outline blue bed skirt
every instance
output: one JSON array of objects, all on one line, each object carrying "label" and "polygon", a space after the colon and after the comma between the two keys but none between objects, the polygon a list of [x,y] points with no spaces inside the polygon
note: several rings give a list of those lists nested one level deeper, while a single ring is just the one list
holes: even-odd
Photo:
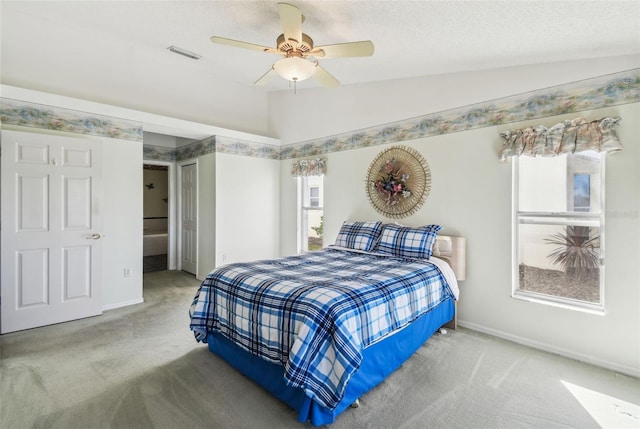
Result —
[{"label": "blue bed skirt", "polygon": [[290,387],[285,383],[283,367],[250,354],[216,332],[208,333],[208,346],[211,351],[221,357],[239,371],[250,378],[298,412],[298,420],[302,422],[309,420],[315,426],[330,424],[340,414],[363,394],[377,385],[398,368],[430,337],[443,325],[453,319],[455,311],[454,298],[449,298],[442,303],[400,331],[370,346],[363,351],[363,359],[360,367],[350,380],[342,399],[335,409],[331,410],[320,405],[307,397],[302,389]]}]

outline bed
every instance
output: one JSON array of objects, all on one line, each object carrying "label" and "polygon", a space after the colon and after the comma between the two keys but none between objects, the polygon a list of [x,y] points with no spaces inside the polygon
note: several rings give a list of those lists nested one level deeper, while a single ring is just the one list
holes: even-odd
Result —
[{"label": "bed", "polygon": [[456,277],[462,280],[464,271],[464,241],[438,235],[439,225],[409,227],[378,222],[344,222],[334,245],[319,251],[276,259],[226,265],[213,270],[202,283],[190,308],[191,328],[197,341],[207,343],[210,350],[297,411],[299,422],[309,421],[315,426],[332,423],[336,417],[400,366],[439,328],[455,319],[455,303],[459,294]]}]

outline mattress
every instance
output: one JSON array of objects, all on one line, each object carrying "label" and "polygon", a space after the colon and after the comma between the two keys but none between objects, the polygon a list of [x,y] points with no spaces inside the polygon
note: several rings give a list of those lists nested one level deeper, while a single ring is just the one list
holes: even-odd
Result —
[{"label": "mattress", "polygon": [[[302,391],[307,398],[322,409],[332,412],[344,406],[347,388],[363,363],[366,350],[379,342],[390,338],[444,303],[450,307],[457,296],[457,285],[451,285],[444,273],[447,266],[439,267],[434,261],[406,259],[334,249],[272,260],[233,264],[218,268],[208,275],[198,291],[191,307],[191,327],[198,341],[207,342],[214,338],[223,339],[249,355],[282,368],[281,378],[286,386]],[[453,317],[453,309],[435,319],[438,324],[428,335]]]}]

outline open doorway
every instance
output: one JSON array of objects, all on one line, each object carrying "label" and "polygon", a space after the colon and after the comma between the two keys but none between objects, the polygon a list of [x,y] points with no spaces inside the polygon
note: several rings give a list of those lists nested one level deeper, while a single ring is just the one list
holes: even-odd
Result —
[{"label": "open doorway", "polygon": [[175,269],[174,252],[172,248],[173,236],[172,232],[173,228],[172,215],[173,210],[171,178],[172,170],[170,163],[156,162],[145,162],[143,173],[143,203],[144,223],[143,244],[143,272],[163,271],[169,269]]}]

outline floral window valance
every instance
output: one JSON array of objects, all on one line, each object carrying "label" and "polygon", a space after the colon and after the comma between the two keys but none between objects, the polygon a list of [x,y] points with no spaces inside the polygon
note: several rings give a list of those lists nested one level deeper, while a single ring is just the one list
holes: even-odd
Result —
[{"label": "floral window valance", "polygon": [[620,118],[613,118],[607,117],[588,122],[582,118],[577,118],[573,120],[568,120],[548,128],[542,125],[507,131],[500,133],[505,140],[503,146],[499,153],[501,161],[505,161],[509,158],[516,156],[537,156],[550,157],[568,153],[575,153],[589,150],[599,152],[613,152],[622,150],[622,146],[613,128],[620,122]]},{"label": "floral window valance", "polygon": [[294,177],[307,176],[320,176],[326,174],[326,158],[317,158],[315,159],[305,159],[297,160],[292,163],[291,175]]}]

